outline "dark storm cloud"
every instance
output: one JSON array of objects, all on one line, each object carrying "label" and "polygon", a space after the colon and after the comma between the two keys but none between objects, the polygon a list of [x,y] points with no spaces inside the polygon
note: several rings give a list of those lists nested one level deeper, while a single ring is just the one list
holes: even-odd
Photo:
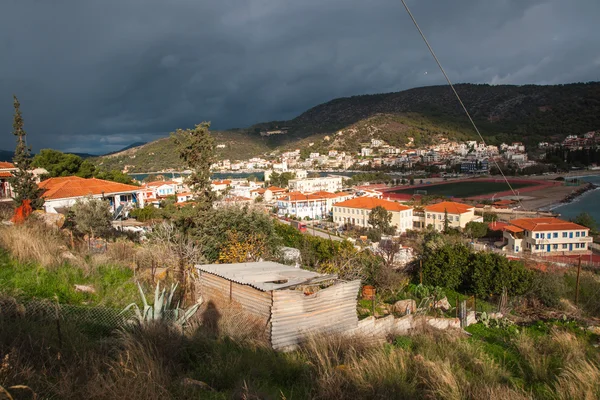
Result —
[{"label": "dark storm cloud", "polygon": [[[310,107],[339,96],[393,91],[444,82],[399,0],[219,0],[114,0],[92,1],[62,0],[3,0],[0,5],[0,114],[1,148],[12,149],[11,122],[13,92],[20,98],[31,145],[37,150],[46,147],[99,153],[116,149],[137,141],[154,139],[176,129],[210,119],[215,128],[239,127],[266,120],[291,118]],[[453,81],[501,84],[550,83],[597,80],[600,74],[600,35],[596,34],[600,5],[599,0],[488,0],[413,0],[408,3]]]}]

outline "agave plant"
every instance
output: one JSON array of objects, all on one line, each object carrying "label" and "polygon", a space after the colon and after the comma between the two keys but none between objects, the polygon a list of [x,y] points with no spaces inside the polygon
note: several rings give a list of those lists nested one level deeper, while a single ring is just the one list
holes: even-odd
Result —
[{"label": "agave plant", "polygon": [[182,327],[186,325],[190,319],[197,311],[202,302],[199,302],[185,310],[179,307],[179,302],[175,307],[171,307],[174,294],[177,288],[178,284],[172,284],[168,292],[165,287],[160,291],[160,282],[156,285],[153,305],[149,305],[142,289],[141,285],[137,283],[140,294],[143,304],[143,310],[135,303],[130,304],[120,313],[124,313],[131,309],[135,310],[135,320],[142,324],[148,324],[153,322],[164,321],[170,322]]}]

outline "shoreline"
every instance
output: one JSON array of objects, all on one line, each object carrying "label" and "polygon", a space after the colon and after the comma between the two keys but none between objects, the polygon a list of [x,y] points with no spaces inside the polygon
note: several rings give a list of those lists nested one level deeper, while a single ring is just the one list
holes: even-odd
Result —
[{"label": "shoreline", "polygon": [[551,204],[547,206],[539,207],[536,211],[552,211],[563,206],[564,206],[578,202],[581,198],[588,194],[600,189],[600,186],[592,183],[588,183],[585,188],[582,188],[574,193],[572,193],[566,196],[558,202]]}]

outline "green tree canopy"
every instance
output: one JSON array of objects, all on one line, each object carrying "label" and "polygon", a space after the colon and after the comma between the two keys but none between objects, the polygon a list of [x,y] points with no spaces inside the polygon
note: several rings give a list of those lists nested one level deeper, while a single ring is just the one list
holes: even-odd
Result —
[{"label": "green tree canopy", "polygon": [[586,227],[590,229],[590,230],[593,234],[597,234],[597,223],[593,217],[588,213],[586,212],[582,212],[572,219],[572,222]]},{"label": "green tree canopy", "polygon": [[488,227],[486,223],[480,222],[471,221],[465,225],[465,232],[469,237],[477,239],[477,238],[481,238],[486,236],[488,231]]},{"label": "green tree canopy", "polygon": [[90,198],[85,198],[87,199],[79,200],[71,208],[76,229],[83,234],[87,234],[91,237],[106,237],[112,230],[112,215],[110,211],[108,202],[106,200]]},{"label": "green tree canopy", "polygon": [[369,225],[371,225],[373,229],[380,231],[378,232],[389,234],[393,232],[394,230],[391,224],[392,214],[385,209],[384,207],[380,206],[375,206],[371,211],[369,215],[368,221]]},{"label": "green tree canopy", "polygon": [[43,149],[32,159],[32,166],[36,168],[43,168],[47,170],[49,177],[72,176],[74,175],[85,178],[90,178],[94,176],[95,168],[93,164],[86,160],[85,161],[80,157],[76,155],[63,153],[59,151],[51,149]]},{"label": "green tree canopy", "polygon": [[186,167],[190,169],[191,173],[187,180],[188,183],[195,195],[195,199],[199,210],[211,210],[215,195],[211,188],[210,169],[215,160],[215,142],[209,131],[210,122],[205,122],[196,125],[194,129],[178,130],[171,135],[178,147],[180,156]]}]

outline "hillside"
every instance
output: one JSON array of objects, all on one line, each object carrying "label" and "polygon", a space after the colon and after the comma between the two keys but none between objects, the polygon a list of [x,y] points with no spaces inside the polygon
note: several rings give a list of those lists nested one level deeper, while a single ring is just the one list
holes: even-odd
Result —
[{"label": "hillside", "polygon": [[[411,136],[416,146],[433,143],[442,136],[452,139],[478,139],[449,86],[429,86],[392,93],[357,96],[335,99],[312,108],[291,120],[260,123],[248,128],[214,133],[218,143],[227,146],[218,153],[220,158],[245,159],[268,152],[293,148],[307,148],[311,142],[315,151],[334,149],[358,151],[361,141],[368,141],[369,137],[380,138],[393,145],[404,147]],[[559,140],[570,134],[579,134],[600,128],[600,82],[547,86],[527,85],[523,86],[505,85],[498,86],[467,84],[458,84],[456,88],[487,141],[492,144],[516,140],[531,144],[541,141]],[[126,164],[136,171],[156,170],[166,168],[178,168],[180,164],[170,139],[161,139],[149,144],[105,157],[99,157],[98,162],[122,169]],[[265,137],[260,135],[261,131],[282,128],[288,128],[287,133]],[[341,130],[343,135],[331,135]]]},{"label": "hillside", "polygon": [[[183,168],[175,143],[169,136],[152,142],[111,154],[99,157],[92,160],[95,164],[106,168],[123,170],[127,167],[127,172],[150,172],[171,169],[179,169]],[[217,148],[217,158],[222,159],[242,159],[262,154],[270,149],[260,137],[256,138],[241,131],[212,131],[217,145],[224,145],[224,148]]]}]

